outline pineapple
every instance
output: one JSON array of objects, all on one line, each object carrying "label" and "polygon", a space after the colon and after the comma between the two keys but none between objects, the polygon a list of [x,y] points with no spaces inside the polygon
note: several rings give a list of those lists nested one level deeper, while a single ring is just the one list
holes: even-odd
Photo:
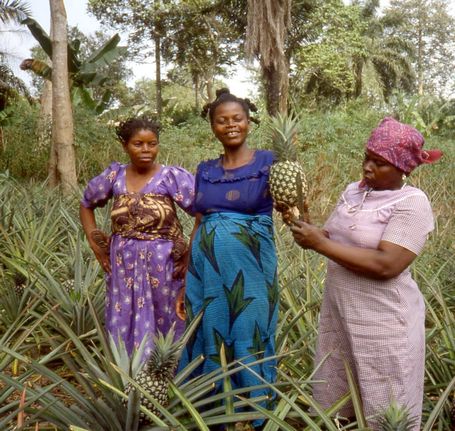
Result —
[{"label": "pineapple", "polygon": [[405,407],[399,406],[396,401],[392,401],[388,408],[384,410],[381,414],[378,419],[378,423],[381,431],[410,431],[415,429],[416,422],[416,418],[410,417],[409,410]]},{"label": "pineapple", "polygon": [[[174,377],[183,343],[181,342],[174,343],[174,331],[172,327],[165,336],[160,333],[155,338],[155,349],[150,357],[136,376],[134,380],[158,402],[161,406],[166,406],[168,399],[168,390],[169,382]],[[140,403],[154,414],[159,415],[158,409],[141,392],[140,397]],[[125,389],[125,394],[129,394],[135,388],[129,383]],[[142,412],[140,412],[140,418],[141,422],[147,422],[147,416]]]},{"label": "pineapple", "polygon": [[275,203],[277,210],[283,212],[289,210],[298,218],[302,218],[306,212],[305,203],[305,199],[307,191],[307,183],[303,169],[297,161],[297,156],[296,137],[298,129],[298,117],[292,115],[288,116],[279,114],[273,118],[269,127],[269,136],[271,137],[273,148],[277,157],[278,161],[271,167],[269,179],[270,192]]},{"label": "pineapple", "polygon": [[27,281],[26,277],[21,274],[17,273],[13,275],[14,283],[14,290],[16,294],[19,298],[22,297],[27,286]]},{"label": "pineapple", "polygon": [[74,278],[71,278],[64,280],[61,285],[67,294],[71,294],[75,289],[75,282]]}]

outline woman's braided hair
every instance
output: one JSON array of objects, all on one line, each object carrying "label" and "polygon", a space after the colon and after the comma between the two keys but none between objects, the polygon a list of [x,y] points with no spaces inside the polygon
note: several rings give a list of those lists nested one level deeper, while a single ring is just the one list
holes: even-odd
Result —
[{"label": "woman's braided hair", "polygon": [[257,124],[259,124],[259,120],[257,118],[251,117],[250,112],[257,112],[258,110],[255,104],[251,102],[248,98],[240,98],[230,93],[229,88],[221,88],[216,91],[216,98],[213,102],[205,104],[201,112],[201,116],[206,119],[208,113],[209,119],[211,124],[213,124],[214,117],[214,113],[217,107],[222,104],[228,102],[235,102],[241,105],[246,114],[248,119]]},{"label": "woman's braided hair", "polygon": [[152,131],[156,136],[159,140],[159,132],[160,128],[159,124],[152,120],[147,117],[143,116],[144,117],[130,117],[124,121],[120,122],[115,131],[118,138],[123,145],[126,145],[132,136],[137,132],[141,130],[147,130]]}]

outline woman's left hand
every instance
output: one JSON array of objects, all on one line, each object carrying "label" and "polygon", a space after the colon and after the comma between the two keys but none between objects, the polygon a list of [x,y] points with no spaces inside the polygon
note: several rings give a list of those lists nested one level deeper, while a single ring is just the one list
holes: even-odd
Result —
[{"label": "woman's left hand", "polygon": [[322,229],[310,224],[303,221],[294,221],[291,229],[295,242],[303,248],[306,249],[312,249],[317,250],[318,246],[324,241],[328,238],[328,233]]},{"label": "woman's left hand", "polygon": [[175,262],[174,263],[173,278],[179,280],[184,278],[186,273],[188,260],[187,260],[186,256],[184,256]]},{"label": "woman's left hand", "polygon": [[185,300],[185,287],[181,288],[177,296],[176,301],[176,313],[178,317],[182,320],[186,320]]}]

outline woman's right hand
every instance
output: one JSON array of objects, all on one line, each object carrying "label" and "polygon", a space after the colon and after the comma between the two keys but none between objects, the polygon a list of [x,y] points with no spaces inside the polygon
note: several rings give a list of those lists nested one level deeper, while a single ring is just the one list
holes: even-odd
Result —
[{"label": "woman's right hand", "polygon": [[106,273],[111,274],[111,270],[110,257],[108,253],[97,245],[93,243],[90,244],[90,245],[94,253],[96,258],[100,264],[102,268]]},{"label": "woman's right hand", "polygon": [[110,248],[110,237],[104,232],[98,229],[93,229],[90,233],[89,238],[89,242],[92,249],[98,261],[103,269],[106,273],[111,274],[111,268],[109,252]]},{"label": "woman's right hand", "polygon": [[295,242],[303,248],[306,249],[312,249],[317,251],[320,244],[322,242],[328,238],[328,233],[322,229],[308,223],[298,220],[300,221],[294,221],[291,229]]}]

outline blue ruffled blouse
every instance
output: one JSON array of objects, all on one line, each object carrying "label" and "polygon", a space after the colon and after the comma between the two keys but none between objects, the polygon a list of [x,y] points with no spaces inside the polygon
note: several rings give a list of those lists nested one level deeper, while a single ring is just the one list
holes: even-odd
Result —
[{"label": "blue ruffled blouse", "polygon": [[217,212],[234,212],[253,215],[272,215],[273,204],[269,189],[268,181],[270,168],[276,159],[273,152],[266,150],[256,150],[251,161],[246,165],[233,169],[224,169],[222,165],[222,157],[202,162],[198,166],[196,177],[196,189],[195,212],[206,214]]}]

